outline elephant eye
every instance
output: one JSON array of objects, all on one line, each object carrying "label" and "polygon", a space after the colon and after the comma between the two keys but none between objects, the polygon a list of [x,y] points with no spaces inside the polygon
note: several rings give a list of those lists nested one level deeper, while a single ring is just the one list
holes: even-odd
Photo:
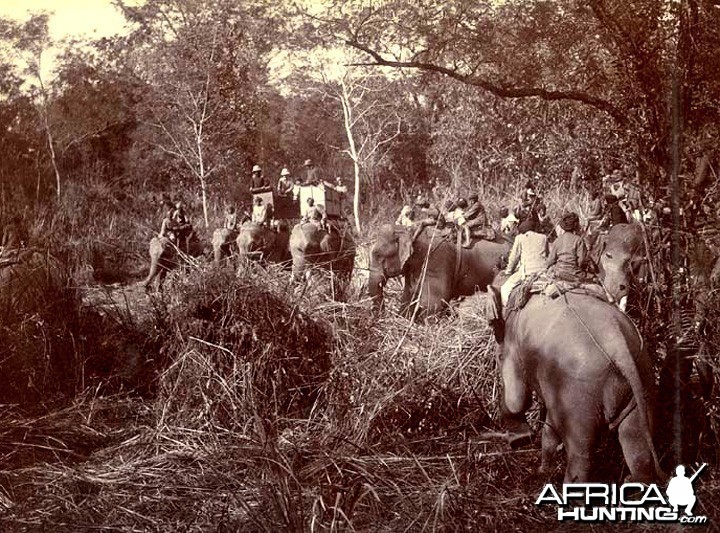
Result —
[{"label": "elephant eye", "polygon": [[607,252],[605,253],[607,254],[605,254],[607,258],[612,259],[612,257],[611,253]]}]

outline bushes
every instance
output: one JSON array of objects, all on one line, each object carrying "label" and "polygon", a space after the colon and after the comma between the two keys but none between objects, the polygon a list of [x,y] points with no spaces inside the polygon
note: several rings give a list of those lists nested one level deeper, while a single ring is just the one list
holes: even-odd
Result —
[{"label": "bushes", "polygon": [[0,389],[0,403],[16,403],[28,406],[39,402],[50,403],[60,395],[73,394],[79,366],[75,363],[78,355],[73,334],[76,330],[78,302],[74,291],[68,288],[64,266],[46,252],[31,249],[4,256],[0,268],[0,367],[3,377],[3,385]]},{"label": "bushes", "polygon": [[241,428],[254,417],[269,418],[306,416],[315,402],[318,388],[325,380],[330,366],[331,335],[328,330],[307,317],[295,304],[279,294],[279,287],[269,284],[260,278],[263,274],[251,269],[238,279],[230,270],[194,271],[192,276],[177,276],[169,284],[167,299],[167,314],[162,317],[162,356],[168,365],[160,377],[160,400],[165,416],[177,416],[176,423],[185,424],[215,425],[225,428]]}]

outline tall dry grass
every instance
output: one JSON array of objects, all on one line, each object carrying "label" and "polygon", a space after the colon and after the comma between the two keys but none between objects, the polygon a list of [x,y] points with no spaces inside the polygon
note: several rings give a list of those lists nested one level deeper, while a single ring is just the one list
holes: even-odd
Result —
[{"label": "tall dry grass", "polygon": [[[393,305],[380,320],[373,320],[363,289],[368,247],[363,245],[357,261],[358,269],[346,302],[334,302],[321,272],[305,285],[291,285],[287,270],[251,265],[238,273],[231,267],[216,269],[206,265],[182,268],[170,274],[163,293],[149,296],[126,292],[124,299],[110,293],[85,316],[102,342],[88,343],[101,360],[133,352],[143,358],[142,391],[109,395],[124,388],[106,386],[107,379],[87,380],[88,387],[63,409],[32,418],[12,407],[0,410],[3,459],[0,486],[0,526],[8,530],[47,531],[107,530],[112,531],[495,531],[555,530],[557,523],[554,509],[533,505],[543,483],[562,479],[562,462],[550,477],[534,475],[540,456],[536,447],[513,452],[506,447],[496,422],[499,387],[494,343],[481,311],[482,295],[454,305],[449,315],[424,324],[413,324],[393,314]],[[720,486],[711,474],[698,487],[697,514],[707,514],[717,524]],[[587,207],[585,197],[561,189],[544,194],[551,215]],[[389,203],[371,219],[370,227],[398,215]],[[488,210],[508,201],[502,191],[487,191]],[[401,285],[392,281],[385,292],[390,300],[397,298]],[[58,222],[64,228],[78,228],[70,218]],[[84,251],[76,257],[79,266],[91,256]],[[606,462],[622,462],[608,451]],[[359,238],[361,245],[370,241],[371,232]]]}]

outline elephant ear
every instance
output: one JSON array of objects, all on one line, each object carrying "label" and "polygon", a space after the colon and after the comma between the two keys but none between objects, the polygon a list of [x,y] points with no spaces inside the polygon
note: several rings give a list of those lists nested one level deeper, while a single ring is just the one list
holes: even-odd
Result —
[{"label": "elephant ear", "polygon": [[413,242],[411,236],[407,234],[401,234],[398,239],[398,254],[400,262],[402,268],[404,268],[406,263],[411,256],[413,252]]}]

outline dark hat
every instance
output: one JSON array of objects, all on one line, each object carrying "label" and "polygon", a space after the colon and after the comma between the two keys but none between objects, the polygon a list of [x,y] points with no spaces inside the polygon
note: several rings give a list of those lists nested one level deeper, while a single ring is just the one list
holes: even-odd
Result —
[{"label": "dark hat", "polygon": [[476,193],[474,193],[469,196],[469,200],[471,203],[475,203],[479,201],[479,195]]},{"label": "dark hat", "polygon": [[526,233],[529,231],[535,231],[536,227],[535,219],[533,217],[529,217],[520,222],[518,229],[519,233],[522,234]]},{"label": "dark hat", "polygon": [[506,207],[504,207],[500,209],[499,213],[501,218],[504,218],[508,216],[509,214],[509,209]]},{"label": "dark hat", "polygon": [[457,207],[464,209],[468,207],[468,203],[467,202],[464,198],[459,198],[456,203]]},{"label": "dark hat", "polygon": [[563,215],[560,223],[560,227],[565,231],[572,232],[576,231],[579,227],[579,217],[575,212],[570,212]]}]

